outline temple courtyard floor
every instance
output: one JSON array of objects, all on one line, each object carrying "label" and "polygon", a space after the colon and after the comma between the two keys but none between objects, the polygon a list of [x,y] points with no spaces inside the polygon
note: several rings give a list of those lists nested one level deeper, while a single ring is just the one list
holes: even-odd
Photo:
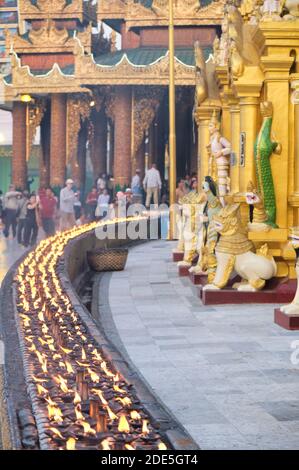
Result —
[{"label": "temple courtyard floor", "polygon": [[[19,246],[16,240],[6,240],[1,233],[0,236],[0,288],[5,275],[9,269],[22,255],[25,251],[25,249]],[[4,395],[3,384],[4,386],[3,369],[3,349],[0,344],[0,450],[3,446],[2,438],[8,434],[7,425],[7,419],[5,407],[3,407]],[[1,343],[1,332],[0,330],[0,341]]]},{"label": "temple courtyard floor", "polygon": [[203,306],[197,295],[197,290],[188,279],[178,277],[176,264],[172,262],[171,252],[175,245],[171,242],[154,241],[131,248],[125,272],[112,273],[109,283],[108,298],[111,314],[117,329],[121,346],[155,393],[169,410],[176,417],[202,449],[299,449],[299,365],[294,365],[291,356],[296,346],[293,342],[299,339],[299,332],[288,332],[273,323],[274,305],[230,305],[210,307]]}]

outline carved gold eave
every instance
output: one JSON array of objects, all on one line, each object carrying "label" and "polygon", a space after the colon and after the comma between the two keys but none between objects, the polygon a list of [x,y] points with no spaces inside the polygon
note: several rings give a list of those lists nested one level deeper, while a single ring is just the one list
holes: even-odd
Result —
[{"label": "carved gold eave", "polygon": [[37,6],[33,5],[30,0],[19,0],[19,4],[18,8],[20,19],[21,21],[26,20],[56,19],[62,18],[65,19],[78,19],[82,22],[85,17],[88,17],[94,20],[96,15],[94,9],[91,5],[91,1],[85,2],[82,0],[72,0],[73,3],[67,4],[65,0],[37,0]]},{"label": "carved gold eave", "polygon": [[215,76],[217,83],[217,84],[220,89],[228,85],[229,85],[229,79],[228,70],[227,66],[219,66],[219,65],[215,67]]},{"label": "carved gold eave", "polygon": [[97,13],[99,22],[100,21],[106,19],[124,19],[124,15],[126,11],[126,4],[121,0],[102,0],[99,4]]},{"label": "carved gold eave", "polygon": [[[114,66],[105,66],[96,64],[92,55],[85,55],[84,50],[79,41],[76,41],[76,45],[74,50],[75,60],[74,75],[65,74],[56,63],[48,73],[41,75],[34,75],[28,66],[22,66],[20,60],[14,51],[11,55],[12,69],[12,83],[10,86],[14,97],[25,94],[71,93],[90,92],[87,86],[110,85],[152,85],[167,86],[169,83],[169,57],[168,53],[149,66],[137,66],[131,63],[125,53],[120,62]],[[176,86],[195,86],[195,67],[184,64],[176,58],[175,64]]]},{"label": "carved gold eave", "polygon": [[7,84],[4,77],[0,75],[0,103],[8,103],[14,100],[15,96],[13,92],[13,88],[12,85]]},{"label": "carved gold eave", "polygon": [[84,48],[85,52],[90,53],[91,51],[91,40],[92,28],[91,24],[87,27],[85,31],[79,32],[74,32],[73,37],[69,37],[67,32],[65,29],[59,30],[55,28],[54,23],[48,27],[42,27],[39,31],[30,31],[28,40],[17,34],[13,35],[7,29],[6,38],[6,51],[15,52],[18,54],[51,53],[72,53],[78,39]]},{"label": "carved gold eave", "polygon": [[[96,64],[92,55],[84,55],[82,48],[78,47],[75,58],[75,76],[78,77],[83,85],[167,85],[169,84],[169,56],[168,52],[162,57],[154,63],[146,66],[138,66],[131,63],[125,53],[120,62],[114,66],[105,66]],[[176,85],[188,86],[195,86],[195,67],[186,65],[175,57],[175,69]]]},{"label": "carved gold eave", "polygon": [[265,43],[265,49],[264,54],[279,53],[278,51],[285,50],[289,52],[293,49],[299,49],[299,36],[298,32],[299,28],[299,19],[293,21],[271,22],[261,22],[259,27],[264,37]]},{"label": "carved gold eave", "polygon": [[274,54],[269,56],[261,56],[261,62],[262,68],[265,75],[265,79],[268,80],[268,79],[281,81],[283,78],[288,80],[289,76],[289,72],[292,65],[294,61],[294,57],[290,57],[282,54]]},{"label": "carved gold eave", "polygon": [[[140,4],[130,0],[125,3],[121,0],[102,0],[99,5],[98,10],[98,20],[102,21],[114,19],[124,20],[127,29],[135,27],[168,26],[168,12],[167,8],[159,9],[153,9],[147,8]],[[223,13],[226,0],[218,0],[204,7],[198,9],[194,7],[195,3],[189,5],[185,1],[181,0],[174,9],[174,20],[176,26],[216,25],[221,24],[224,15]]]},{"label": "carved gold eave", "polygon": [[73,75],[65,75],[57,63],[53,67],[47,74],[41,75],[35,75],[31,73],[30,69],[27,65],[22,66],[20,60],[15,53],[11,54],[12,70],[12,83],[8,84],[4,81],[7,87],[7,91],[10,95],[14,99],[23,94],[42,95],[53,93],[76,93],[89,92],[89,90],[81,87],[80,81]]},{"label": "carved gold eave", "polygon": [[260,96],[261,90],[264,82],[265,76],[263,72],[260,67],[256,66],[245,66],[243,76],[233,82],[232,88],[238,98],[242,97],[255,98],[259,98]]}]

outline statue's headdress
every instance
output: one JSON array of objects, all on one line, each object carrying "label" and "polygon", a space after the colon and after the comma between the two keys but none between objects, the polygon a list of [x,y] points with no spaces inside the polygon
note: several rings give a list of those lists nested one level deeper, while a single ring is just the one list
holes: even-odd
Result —
[{"label": "statue's headdress", "polygon": [[221,122],[220,124],[219,114],[216,109],[214,109],[213,114],[211,118],[210,123],[211,123],[218,129],[216,130],[220,130]]}]

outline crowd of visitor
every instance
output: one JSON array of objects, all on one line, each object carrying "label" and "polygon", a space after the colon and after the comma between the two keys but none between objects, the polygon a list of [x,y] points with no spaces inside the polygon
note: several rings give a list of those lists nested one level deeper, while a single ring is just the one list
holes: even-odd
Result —
[{"label": "crowd of visitor", "polygon": [[[76,190],[73,179],[67,179],[65,186],[58,195],[50,188],[41,188],[37,191],[30,192],[30,185],[25,191],[18,190],[14,185],[10,185],[9,190],[4,194],[0,190],[0,224],[3,229],[4,238],[16,238],[19,244],[25,247],[32,246],[36,243],[41,227],[46,237],[54,235],[57,230],[65,230],[86,222],[92,222],[108,216],[119,216],[121,207],[127,209],[132,203],[144,204],[148,209],[151,204],[168,203],[167,185],[162,180],[156,165],[152,164],[146,173],[144,178],[142,178],[141,170],[137,169],[132,178],[131,187],[119,189],[114,187],[112,178],[103,173],[96,179],[95,184],[85,198]],[[191,190],[196,190],[197,184],[197,177],[195,173],[191,176],[187,175],[178,182],[176,193],[177,201]]]}]

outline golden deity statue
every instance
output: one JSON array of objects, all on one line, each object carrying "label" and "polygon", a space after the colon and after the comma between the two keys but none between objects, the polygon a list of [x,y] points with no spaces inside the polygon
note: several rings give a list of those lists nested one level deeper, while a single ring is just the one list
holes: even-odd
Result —
[{"label": "golden deity statue", "polygon": [[222,203],[224,206],[225,200],[224,199],[228,192],[229,182],[230,155],[231,153],[231,143],[225,138],[221,136],[220,129],[220,122],[217,116],[216,110],[215,109],[213,115],[209,124],[210,142],[210,148],[212,159],[215,159],[216,164],[217,168],[217,179],[219,192],[219,196]]}]

